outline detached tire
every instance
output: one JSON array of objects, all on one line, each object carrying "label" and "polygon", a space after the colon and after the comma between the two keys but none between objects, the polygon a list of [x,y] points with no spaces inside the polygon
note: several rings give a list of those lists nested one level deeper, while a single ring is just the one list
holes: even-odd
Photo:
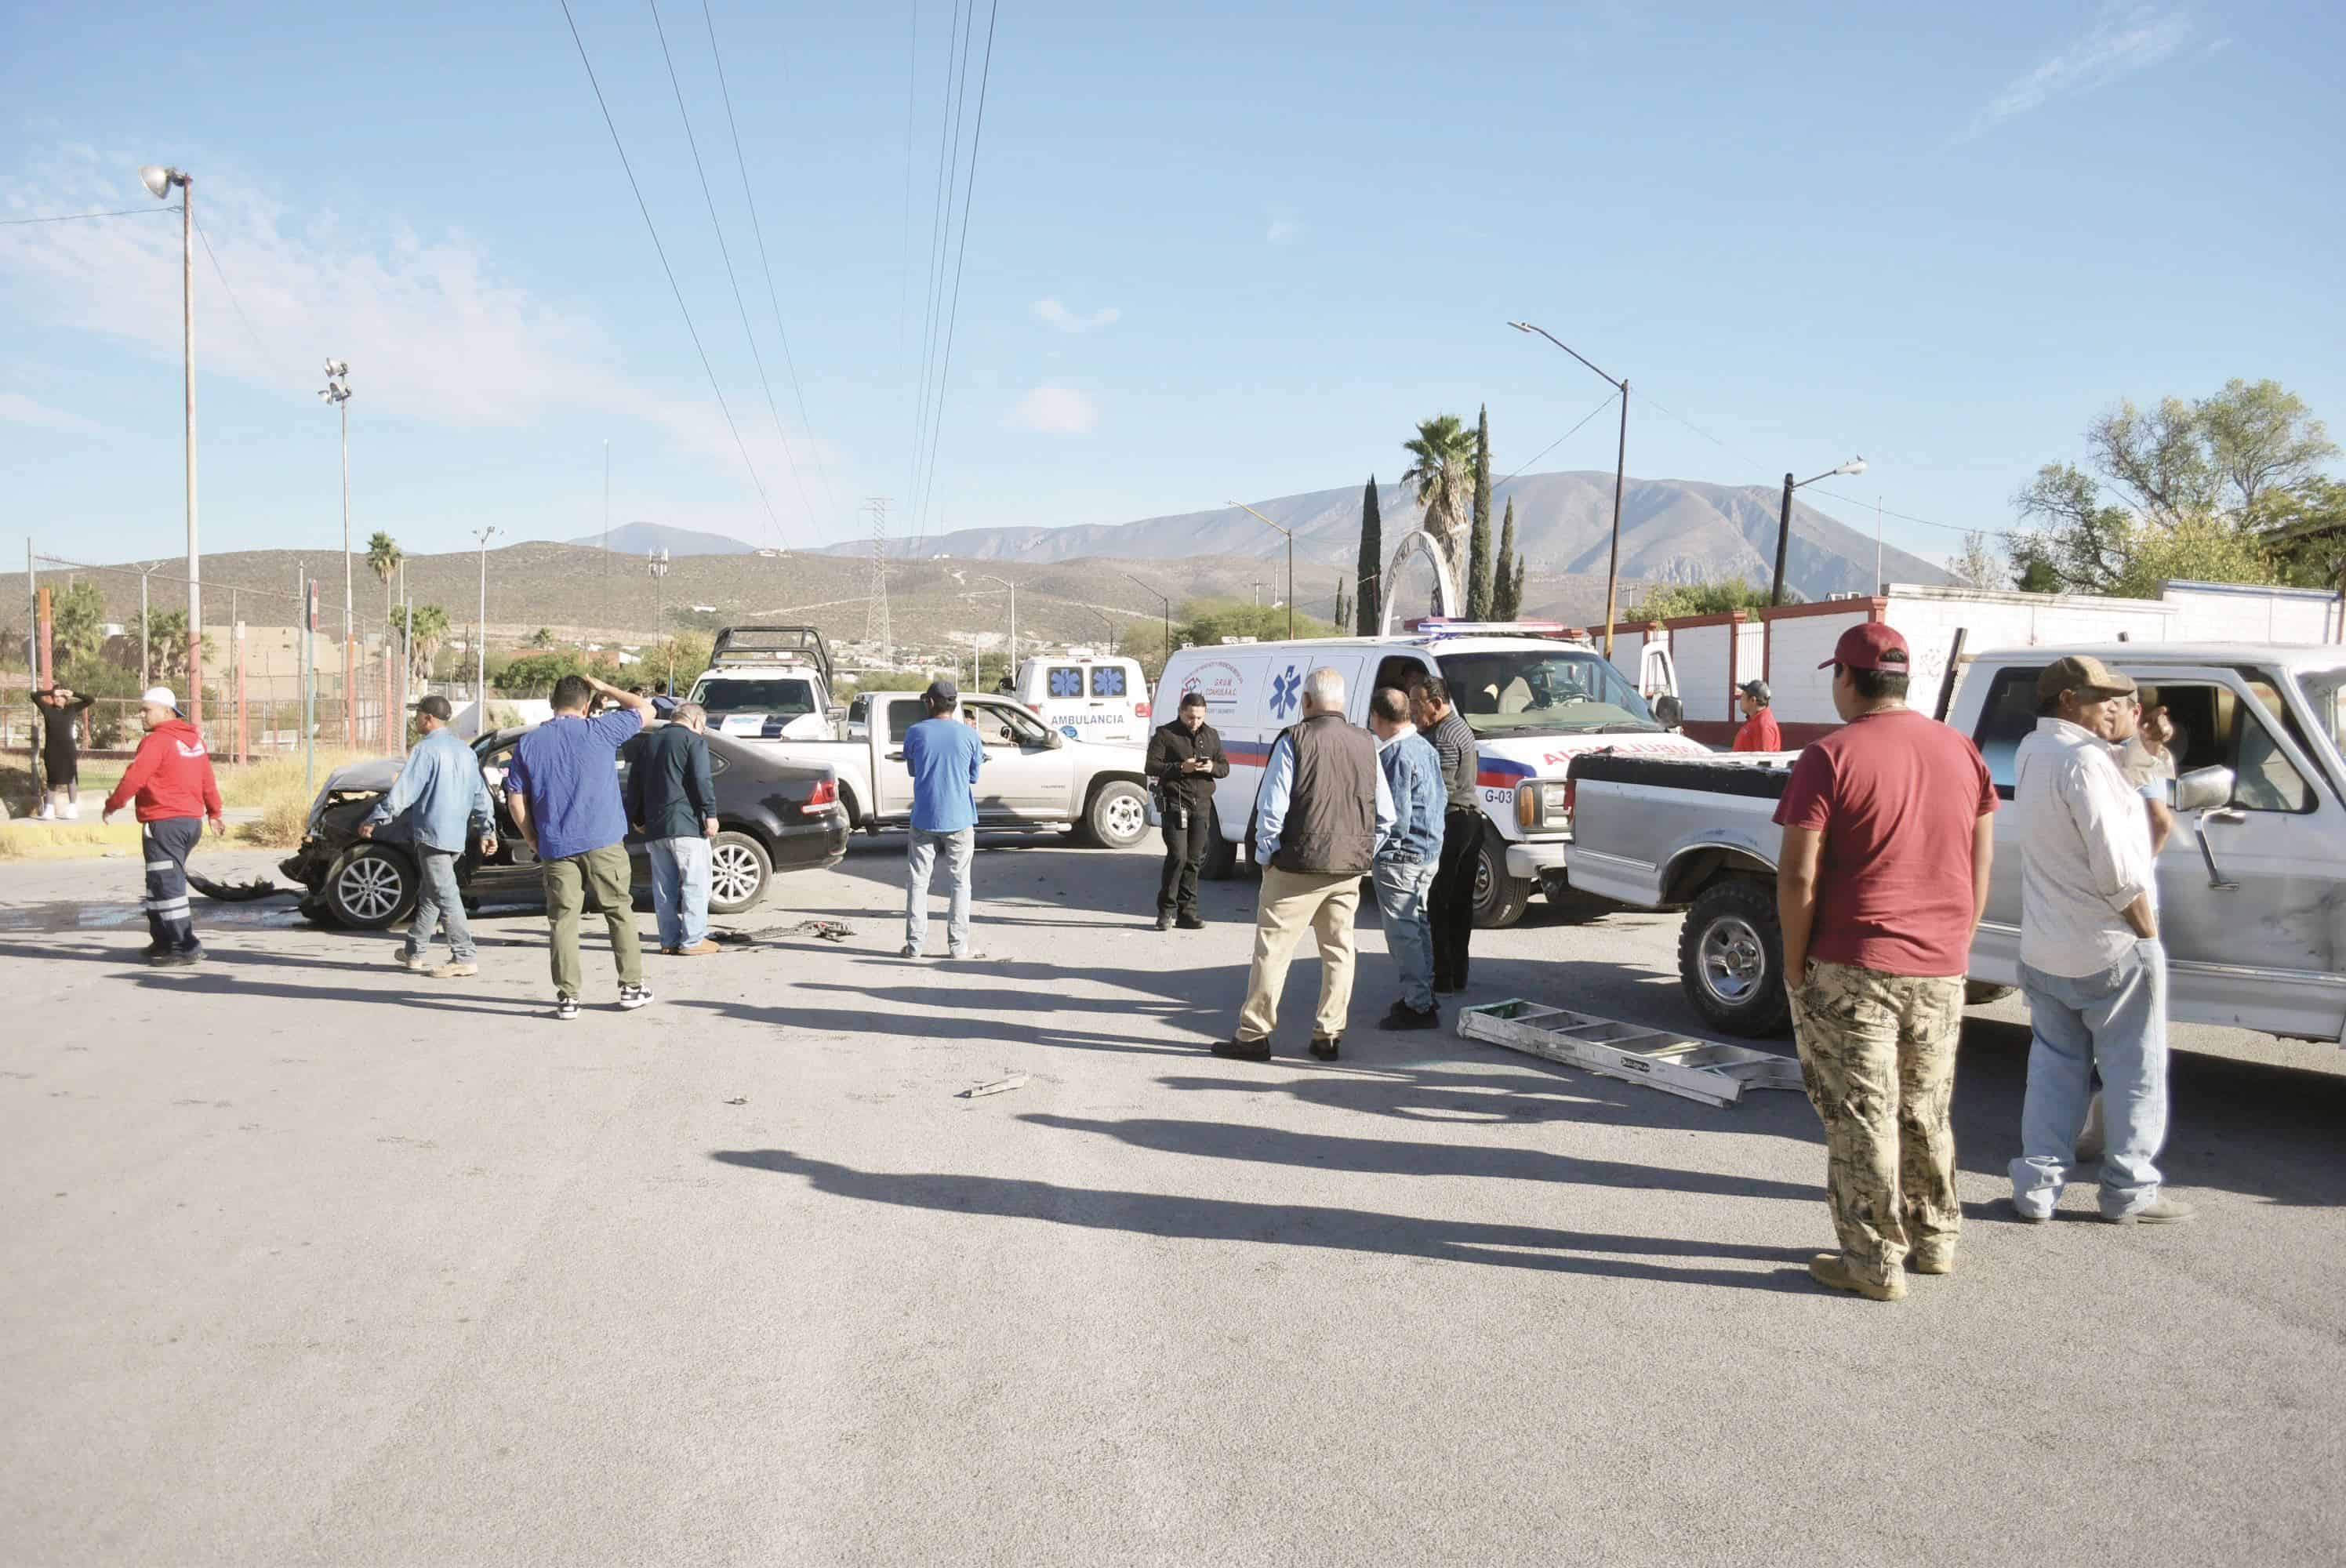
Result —
[{"label": "detached tire", "polygon": [[1113,850],[1127,849],[1141,842],[1148,831],[1146,795],[1139,785],[1125,780],[1111,780],[1095,789],[1079,829],[1080,837],[1095,846]]},{"label": "detached tire", "polygon": [[1518,923],[1525,914],[1532,890],[1531,883],[1515,880],[1504,871],[1504,841],[1486,830],[1478,838],[1474,872],[1473,922],[1476,929],[1505,929]]},{"label": "detached tire", "polygon": [[1680,981],[1689,1002],[1707,1022],[1724,1032],[1744,1037],[1781,1033],[1790,1015],[1782,981],[1781,940],[1772,888],[1739,876],[1713,884],[1700,894],[1684,919],[1679,945]]},{"label": "detached tire", "polygon": [[771,874],[771,862],[763,846],[754,836],[733,830],[721,830],[710,842],[710,878],[709,913],[732,915],[755,906],[764,897]]},{"label": "detached tire", "polygon": [[338,923],[352,930],[380,930],[388,928],[413,911],[419,878],[414,863],[402,850],[369,842],[346,850],[329,868],[321,892],[327,910]]}]

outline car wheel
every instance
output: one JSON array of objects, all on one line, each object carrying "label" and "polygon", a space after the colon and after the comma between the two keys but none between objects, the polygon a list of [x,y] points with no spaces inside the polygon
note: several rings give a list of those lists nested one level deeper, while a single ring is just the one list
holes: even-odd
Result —
[{"label": "car wheel", "polygon": [[1473,916],[1476,929],[1504,929],[1521,921],[1531,892],[1530,883],[1509,876],[1504,868],[1504,840],[1485,830],[1478,841],[1474,871]]},{"label": "car wheel", "polygon": [[730,915],[752,907],[763,898],[771,872],[770,860],[762,844],[751,835],[730,830],[719,833],[710,845],[710,913]]},{"label": "car wheel", "polygon": [[1083,826],[1083,836],[1096,846],[1118,850],[1139,843],[1148,832],[1147,799],[1139,786],[1126,780],[1113,780],[1100,786],[1092,796]]},{"label": "car wheel", "polygon": [[1219,881],[1232,879],[1238,873],[1239,846],[1222,836],[1218,819],[1209,806],[1209,840],[1201,863],[1199,874],[1202,880]]},{"label": "car wheel", "polygon": [[328,871],[322,891],[327,908],[338,922],[350,929],[380,930],[391,926],[413,909],[418,879],[413,862],[403,853],[384,846],[369,843],[356,846],[342,854]]},{"label": "car wheel", "polygon": [[1691,1004],[1708,1023],[1725,1032],[1747,1037],[1780,1033],[1789,1018],[1789,1004],[1782,982],[1781,940],[1773,889],[1749,879],[1734,878],[1712,884],[1699,895],[1685,918],[1680,936],[1679,955],[1682,986]]}]

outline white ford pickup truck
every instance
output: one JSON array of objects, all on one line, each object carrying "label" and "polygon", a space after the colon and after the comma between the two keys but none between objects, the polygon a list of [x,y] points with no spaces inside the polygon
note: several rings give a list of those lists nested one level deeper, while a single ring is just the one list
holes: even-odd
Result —
[{"label": "white ford pickup truck", "polygon": [[[2087,652],[2131,676],[2178,720],[2178,824],[2157,862],[2162,933],[2169,958],[2169,1017],[2346,1044],[2346,647],[2127,643],[2088,647],[2039,647],[1987,652],[1968,663],[1944,717],[1977,744],[2002,798],[2011,799],[2014,749],[2036,722],[2035,678],[2052,659]],[[1786,1017],[1773,884],[1780,835],[1770,820],[1795,754],[1689,761],[1598,755],[1576,758],[1571,770],[1576,840],[1568,871],[1574,888],[1642,908],[1687,908],[1679,951],[1681,982],[1693,1006],[1720,1030],[1751,1035],[1780,1030]],[[1972,950],[1973,994],[2017,983],[2022,860],[2006,812],[1999,812],[1989,907]]]},{"label": "white ford pickup truck", "polygon": [[[1144,747],[1071,741],[1009,697],[964,695],[959,716],[977,728],[985,755],[976,792],[981,830],[1069,825],[1084,840],[1118,850],[1139,842],[1148,831]],[[787,760],[832,768],[851,827],[873,831],[906,824],[913,806],[912,780],[903,749],[905,734],[926,715],[922,696],[913,692],[878,692],[857,697],[847,739],[770,739],[752,742]]]}]

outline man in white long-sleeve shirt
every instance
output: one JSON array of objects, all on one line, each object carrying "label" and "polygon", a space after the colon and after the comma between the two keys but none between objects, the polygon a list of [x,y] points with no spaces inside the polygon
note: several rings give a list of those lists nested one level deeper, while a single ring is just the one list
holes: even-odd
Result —
[{"label": "man in white long-sleeve shirt", "polygon": [[2163,1194],[2155,1160],[2164,1141],[2168,1111],[2165,955],[2159,941],[2154,846],[2146,802],[2120,771],[2110,748],[2126,728],[2136,683],[2090,656],[2055,660],[2038,679],[2040,723],[2016,749],[2014,800],[2024,866],[2020,977],[2031,1011],[2033,1034],[2019,1156],[2011,1163],[2014,1211],[2030,1222],[2050,1219],[2070,1172],[2098,1067],[2104,1084],[2105,1146],[2099,1197],[2102,1217],[2123,1224],[2189,1218],[2190,1207]]}]

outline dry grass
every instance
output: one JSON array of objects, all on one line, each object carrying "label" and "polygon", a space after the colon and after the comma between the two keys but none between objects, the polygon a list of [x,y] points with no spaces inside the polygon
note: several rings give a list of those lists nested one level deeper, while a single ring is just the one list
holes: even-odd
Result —
[{"label": "dry grass", "polygon": [[240,843],[273,848],[291,849],[299,847],[306,829],[310,798],[275,798],[263,806],[260,819],[237,825],[234,835]]},{"label": "dry grass", "polygon": [[305,809],[316,789],[336,769],[371,757],[374,754],[319,748],[314,759],[314,784],[305,784],[305,766],[300,754],[271,757],[239,767],[222,767],[216,769],[223,802],[229,808],[260,808],[266,810],[276,802],[290,798],[297,799]]},{"label": "dry grass", "polygon": [[[111,855],[135,857],[140,845],[140,827],[128,810],[112,824],[97,822],[93,808],[88,808],[89,815],[76,822],[14,820],[0,825],[0,861],[43,860],[96,858]],[[198,852],[222,846],[223,840],[207,831]]]}]

